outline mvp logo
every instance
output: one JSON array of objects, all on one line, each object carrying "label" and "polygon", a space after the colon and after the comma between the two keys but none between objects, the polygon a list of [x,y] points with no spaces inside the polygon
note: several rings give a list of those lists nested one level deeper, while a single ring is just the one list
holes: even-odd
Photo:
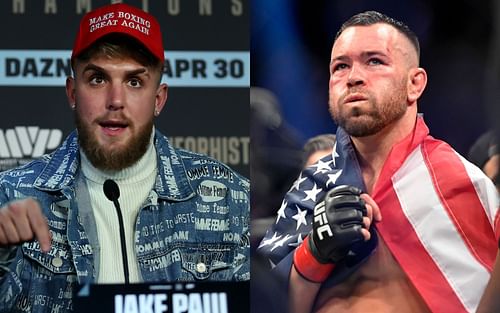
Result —
[{"label": "mvp logo", "polygon": [[58,129],[41,129],[36,126],[18,126],[14,129],[0,130],[0,158],[20,158],[27,157],[36,158],[41,156],[49,150],[52,150],[58,147],[62,139],[62,131]]}]

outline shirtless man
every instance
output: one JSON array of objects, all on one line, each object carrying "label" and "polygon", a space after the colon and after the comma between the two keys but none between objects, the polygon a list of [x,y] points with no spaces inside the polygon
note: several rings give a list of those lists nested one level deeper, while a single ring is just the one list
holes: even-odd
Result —
[{"label": "shirtless man", "polygon": [[447,144],[431,137],[423,120],[417,113],[417,101],[427,84],[427,74],[419,65],[419,46],[417,37],[405,24],[377,12],[369,11],[354,16],[345,23],[337,34],[331,53],[329,90],[329,104],[333,119],[338,126],[337,143],[331,154],[302,172],[284,199],[275,224],[267,233],[258,250],[269,258],[277,272],[288,276],[289,312],[474,312],[489,278],[496,254],[498,200],[494,185],[479,169],[461,157]]}]

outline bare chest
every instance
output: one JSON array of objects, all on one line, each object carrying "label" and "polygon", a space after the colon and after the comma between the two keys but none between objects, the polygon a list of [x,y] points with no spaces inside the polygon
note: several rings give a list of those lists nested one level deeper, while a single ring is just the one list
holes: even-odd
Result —
[{"label": "bare chest", "polygon": [[411,312],[430,312],[422,299],[388,249],[380,236],[379,244],[374,253],[364,265],[344,282],[331,288],[322,290],[318,295],[314,312],[322,313],[335,312],[348,312],[352,313],[361,312],[371,312],[375,313],[380,312],[396,312],[400,313]]}]

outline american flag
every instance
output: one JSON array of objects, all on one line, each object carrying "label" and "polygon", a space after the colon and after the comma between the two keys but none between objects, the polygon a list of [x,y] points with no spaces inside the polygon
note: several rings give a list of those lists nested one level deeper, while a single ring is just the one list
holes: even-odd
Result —
[{"label": "american flag", "polygon": [[[498,194],[492,182],[476,167],[462,157],[447,144],[430,136],[422,117],[418,117],[415,129],[409,136],[392,148],[371,194],[381,209],[383,220],[377,224],[377,232],[383,239],[399,264],[431,310],[437,312],[475,312],[483,291],[488,281],[497,252],[497,239],[499,235]],[[337,131],[337,142],[331,154],[304,170],[293,184],[279,208],[276,221],[259,245],[258,251],[268,258],[271,267],[275,267],[301,243],[311,230],[311,221],[314,205],[324,197],[325,192],[337,185],[348,184],[366,191],[354,148],[348,136],[340,126]],[[357,260],[368,257],[374,245],[372,240],[357,247],[357,251],[362,257]]]}]

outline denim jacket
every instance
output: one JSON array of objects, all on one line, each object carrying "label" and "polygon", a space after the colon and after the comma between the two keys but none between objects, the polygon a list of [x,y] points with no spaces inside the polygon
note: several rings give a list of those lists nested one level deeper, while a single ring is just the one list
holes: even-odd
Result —
[{"label": "denim jacket", "polygon": [[[156,131],[154,143],[157,152],[158,174],[154,187],[138,214],[135,227],[135,252],[140,273],[144,282],[157,282],[240,281],[250,279],[249,230],[249,181],[219,162],[207,156],[173,148],[160,132]],[[47,219],[52,238],[51,249],[48,253],[42,253],[37,239],[18,246],[0,248],[0,312],[61,312],[72,311],[74,287],[78,284],[97,282],[98,273],[99,247],[95,222],[90,205],[90,199],[80,169],[79,146],[75,131],[54,152],[19,168],[0,173],[0,207],[13,200],[32,196],[38,200]]]}]

